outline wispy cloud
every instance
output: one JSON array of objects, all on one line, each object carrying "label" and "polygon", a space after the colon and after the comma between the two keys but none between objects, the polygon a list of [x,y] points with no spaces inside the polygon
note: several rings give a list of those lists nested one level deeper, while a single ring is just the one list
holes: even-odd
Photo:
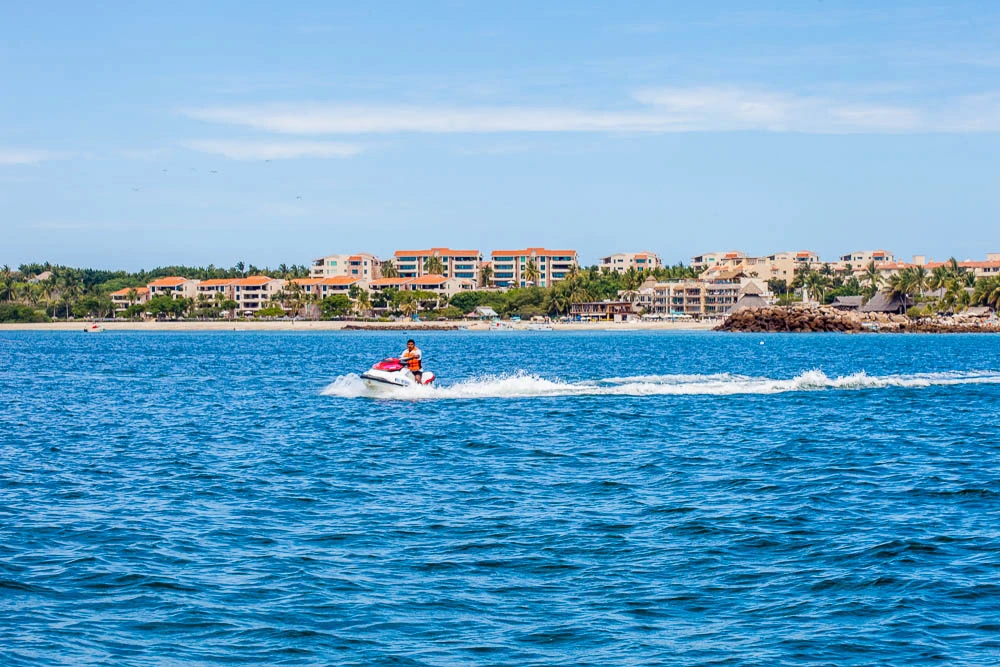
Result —
[{"label": "wispy cloud", "polygon": [[185,142],[183,146],[196,151],[224,156],[230,159],[247,161],[256,160],[307,158],[347,158],[361,154],[364,149],[361,145],[338,142],[308,141],[248,141],[226,140],[199,140]]},{"label": "wispy cloud", "polygon": [[65,158],[65,154],[46,150],[7,148],[0,147],[0,166],[5,166],[35,164],[43,162]]},{"label": "wispy cloud", "polygon": [[514,133],[518,132],[643,133],[757,131],[823,134],[871,133],[1000,132],[1000,94],[995,93],[938,100],[934,105],[887,103],[870,94],[867,100],[755,90],[741,87],[694,87],[690,88],[649,88],[637,91],[624,110],[591,110],[566,107],[367,105],[319,104],[224,106],[186,109],[183,113],[192,118],[281,134],[324,135],[351,135],[405,133]]},{"label": "wispy cloud", "polygon": [[757,91],[735,88],[661,88],[640,91],[635,97],[639,101],[655,107],[674,118],[679,118],[705,131],[763,130],[767,131],[829,134],[834,133],[901,133],[919,131],[928,127],[928,120],[922,111],[909,107],[849,102],[821,97]]},{"label": "wispy cloud", "polygon": [[184,110],[185,115],[201,120],[243,126],[265,131],[288,134],[382,134],[407,132],[424,133],[575,132],[616,131],[661,131],[665,129],[666,119],[643,113],[590,111],[562,108],[498,107],[432,107],[409,105],[387,106],[335,105],[298,105],[216,107]]}]

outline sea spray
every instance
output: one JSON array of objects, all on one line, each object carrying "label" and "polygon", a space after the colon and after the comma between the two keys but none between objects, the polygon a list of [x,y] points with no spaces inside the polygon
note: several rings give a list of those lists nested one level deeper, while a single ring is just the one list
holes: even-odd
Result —
[{"label": "sea spray", "polygon": [[791,392],[878,389],[894,387],[911,388],[973,384],[1000,384],[1000,373],[987,371],[950,372],[875,376],[862,372],[830,378],[821,370],[811,370],[787,379],[721,374],[699,375],[642,375],[570,382],[526,373],[478,376],[446,385],[375,390],[368,388],[358,375],[350,374],[338,378],[323,390],[324,395],[346,398],[376,398],[396,400],[421,400],[498,399],[573,396],[750,395],[765,395]]}]

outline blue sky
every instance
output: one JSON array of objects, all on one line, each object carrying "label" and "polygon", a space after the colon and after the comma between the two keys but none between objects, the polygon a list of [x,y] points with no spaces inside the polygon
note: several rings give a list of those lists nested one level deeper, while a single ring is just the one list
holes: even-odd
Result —
[{"label": "blue sky", "polygon": [[886,248],[901,256],[977,258],[1000,249],[1000,2],[734,2],[394,2],[390,3],[264,2],[78,3],[7,0],[0,35],[0,264],[47,261],[78,266],[138,269],[170,264],[303,263],[329,253],[363,251],[384,255],[400,247],[448,245],[483,249],[532,246],[575,247],[588,265],[607,252],[648,249],[672,263],[709,250],[740,249],[753,254],[808,248],[829,259],[857,248]]}]

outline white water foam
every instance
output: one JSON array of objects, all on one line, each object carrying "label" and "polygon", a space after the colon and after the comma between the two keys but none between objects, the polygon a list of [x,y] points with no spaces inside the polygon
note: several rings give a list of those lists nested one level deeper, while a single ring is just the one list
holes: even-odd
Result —
[{"label": "white water foam", "polygon": [[339,377],[322,391],[323,395],[345,398],[379,398],[395,400],[425,400],[495,398],[515,398],[608,395],[622,396],[775,394],[800,391],[853,390],[899,387],[915,388],[973,384],[1000,384],[1000,372],[980,371],[870,376],[864,372],[831,378],[821,371],[811,370],[789,379],[780,379],[723,374],[703,375],[649,375],[611,378],[592,381],[566,382],[523,373],[497,376],[483,376],[460,381],[450,385],[420,386],[405,388],[370,389],[358,375],[354,374]]}]

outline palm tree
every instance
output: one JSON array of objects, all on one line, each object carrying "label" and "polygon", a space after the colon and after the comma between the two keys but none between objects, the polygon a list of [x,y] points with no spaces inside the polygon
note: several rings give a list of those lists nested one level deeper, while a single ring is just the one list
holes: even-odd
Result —
[{"label": "palm tree", "polygon": [[[996,310],[1000,311],[1000,276],[993,276],[988,278],[981,278],[976,284],[975,289],[971,297],[970,301],[975,304],[988,306]],[[969,294],[965,290],[961,290],[963,294]]]},{"label": "palm tree", "polygon": [[816,271],[810,271],[803,277],[803,287],[804,293],[812,295],[817,302],[821,302],[826,288],[830,282],[829,277]]},{"label": "palm tree", "polygon": [[866,265],[861,278],[862,281],[870,286],[877,288],[883,281],[883,276],[873,259]]},{"label": "palm tree", "polygon": [[923,291],[927,288],[929,276],[927,269],[923,266],[916,266],[914,267],[908,267],[911,275],[910,280],[918,295],[922,295]]},{"label": "palm tree", "polygon": [[873,259],[865,267],[860,277],[860,282],[865,285],[862,293],[866,301],[870,300],[879,290],[879,288],[884,278]]},{"label": "palm tree", "polygon": [[489,265],[485,265],[481,267],[479,275],[480,283],[481,287],[488,287],[493,277],[494,272],[492,267]]},{"label": "palm tree", "polygon": [[381,265],[381,273],[383,277],[388,278],[395,278],[399,277],[399,272],[396,266],[394,265],[393,260],[384,260]]},{"label": "palm tree", "polygon": [[564,315],[569,313],[573,303],[570,297],[567,293],[564,292],[553,295],[552,300],[552,307],[557,315]]},{"label": "palm tree", "polygon": [[424,264],[424,270],[426,274],[443,275],[445,271],[445,267],[440,257],[434,256],[430,256],[425,259]]},{"label": "palm tree", "polygon": [[418,311],[418,306],[415,297],[412,295],[405,295],[401,300],[399,309],[405,317],[411,317]]},{"label": "palm tree", "polygon": [[940,265],[933,269],[928,277],[927,284],[930,289],[935,290],[945,287],[949,281],[953,279],[954,277],[947,265]]},{"label": "palm tree", "polygon": [[533,260],[529,259],[523,273],[523,277],[526,283],[537,284],[540,274],[538,269]]},{"label": "palm tree", "polygon": [[368,292],[364,290],[362,290],[358,293],[355,306],[357,311],[361,314],[365,315],[370,313],[372,306],[370,296]]},{"label": "palm tree", "polygon": [[635,267],[629,267],[622,277],[622,284],[626,290],[635,290],[641,285],[643,278],[641,272],[636,271]]},{"label": "palm tree", "polygon": [[890,299],[900,299],[901,305],[901,310],[904,312],[911,304],[910,297],[918,292],[917,279],[915,273],[907,268],[893,275],[890,279],[884,290]]}]

